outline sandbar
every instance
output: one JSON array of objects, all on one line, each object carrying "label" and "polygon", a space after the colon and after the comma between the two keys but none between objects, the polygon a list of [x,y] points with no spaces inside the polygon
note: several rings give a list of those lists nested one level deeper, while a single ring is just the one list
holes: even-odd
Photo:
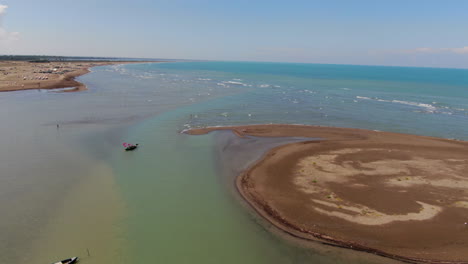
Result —
[{"label": "sandbar", "polygon": [[189,130],[187,134],[198,135],[217,130],[232,130],[239,138],[247,135],[261,137],[309,137],[313,140],[287,144],[271,149],[257,162],[236,178],[236,185],[243,198],[262,216],[288,235],[307,240],[320,241],[327,244],[371,253],[410,263],[468,263],[468,142],[422,136],[358,129],[293,125],[253,125],[247,126],[202,128]]}]

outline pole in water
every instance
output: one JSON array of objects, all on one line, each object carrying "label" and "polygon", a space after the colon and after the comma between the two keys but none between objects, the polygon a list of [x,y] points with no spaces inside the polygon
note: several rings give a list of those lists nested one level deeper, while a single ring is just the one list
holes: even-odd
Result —
[{"label": "pole in water", "polygon": [[89,249],[87,247],[87,252],[89,258],[90,254]]}]

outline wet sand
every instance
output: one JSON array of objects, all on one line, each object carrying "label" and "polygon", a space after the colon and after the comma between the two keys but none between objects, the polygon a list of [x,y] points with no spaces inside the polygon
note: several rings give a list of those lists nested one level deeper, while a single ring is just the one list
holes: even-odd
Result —
[{"label": "wet sand", "polygon": [[86,90],[86,85],[76,81],[75,78],[90,72],[90,67],[118,64],[143,63],[157,63],[154,61],[82,61],[68,61],[41,63],[23,61],[0,61],[0,92],[37,89],[48,89],[71,88],[63,91],[66,92],[73,92]]},{"label": "wet sand", "polygon": [[308,240],[317,240],[334,245],[372,253],[407,262],[418,263],[468,263],[468,183],[468,142],[394,133],[355,129],[288,125],[256,125],[237,127],[221,127],[194,129],[186,132],[193,135],[202,134],[217,130],[232,130],[239,138],[248,135],[262,137],[310,137],[316,140],[288,144],[272,149],[260,160],[237,178],[237,187],[241,194],[256,211],[276,226],[290,235]]}]

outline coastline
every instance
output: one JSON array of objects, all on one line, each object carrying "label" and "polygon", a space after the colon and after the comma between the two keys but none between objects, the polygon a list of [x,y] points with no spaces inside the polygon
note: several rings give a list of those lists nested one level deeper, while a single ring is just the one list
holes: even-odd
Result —
[{"label": "coastline", "polygon": [[74,79],[88,73],[92,67],[111,65],[126,64],[153,63],[159,63],[164,61],[67,61],[43,63],[38,63],[22,61],[0,61],[0,92],[7,92],[24,90],[45,89],[56,89],[71,88],[60,92],[75,92],[87,90],[86,85]]},{"label": "coastline", "polygon": [[[438,196],[450,189],[457,189],[457,183],[465,184],[467,179],[458,179],[454,182],[435,177],[422,182],[419,178],[400,175],[390,171],[385,183],[378,179],[371,187],[374,191],[365,190],[364,186],[357,187],[358,192],[353,191],[348,185],[365,185],[369,178],[368,174],[365,181],[359,181],[341,180],[325,182],[321,188],[332,186],[333,195],[319,201],[313,188],[320,192],[316,187],[305,186],[300,177],[290,177],[287,181],[277,176],[297,174],[297,163],[304,158],[349,149],[335,158],[354,163],[347,169],[359,168],[364,175],[369,168],[365,166],[381,160],[390,161],[388,167],[396,166],[392,162],[401,158],[403,163],[413,160],[421,161],[423,155],[429,163],[440,158],[452,162],[449,152],[455,149],[462,161],[461,171],[466,173],[467,151],[468,142],[394,133],[345,128],[317,127],[297,125],[253,125],[251,126],[217,127],[188,130],[187,134],[198,135],[220,130],[230,130],[239,137],[247,135],[262,137],[309,137],[315,140],[288,144],[271,149],[253,165],[236,178],[236,188],[249,205],[261,216],[288,235],[306,240],[319,241],[325,244],[362,251],[405,262],[416,263],[468,263],[466,254],[462,249],[468,244],[468,240],[456,236],[456,232],[461,233],[468,232],[466,224],[447,231],[446,225],[452,225],[461,219],[456,216],[468,218],[468,208],[456,207],[455,204],[464,205],[464,201],[453,201],[468,198],[463,192],[456,197],[452,197],[446,202],[437,202],[431,208],[442,208],[438,211],[420,205],[443,200]],[[366,197],[357,199],[368,212],[354,212],[353,202],[349,195],[359,196],[360,191],[372,195],[373,201],[367,207],[362,204]],[[397,190],[406,198],[392,197],[378,197],[379,192],[385,193],[385,189]],[[441,238],[442,242],[437,242],[440,228],[454,236],[454,244],[447,235]],[[436,190],[443,190],[434,197],[424,196],[424,192]],[[413,238],[418,236],[425,237],[421,248]],[[420,225],[429,229],[433,236],[421,233]],[[397,152],[389,155],[378,153],[384,150]],[[353,153],[349,150],[359,147],[362,153]],[[384,234],[386,228],[398,235]],[[325,208],[318,213],[311,206]],[[312,170],[307,173],[318,174],[320,170]],[[409,243],[397,242],[401,239],[408,239]],[[368,209],[373,207],[378,208],[375,213]],[[409,172],[422,168],[409,168]],[[430,155],[425,154],[429,150],[434,150]],[[422,199],[425,203],[420,202],[413,199]],[[326,165],[322,160],[319,166]],[[444,152],[439,155],[435,150]],[[352,221],[360,219],[361,223]]]}]

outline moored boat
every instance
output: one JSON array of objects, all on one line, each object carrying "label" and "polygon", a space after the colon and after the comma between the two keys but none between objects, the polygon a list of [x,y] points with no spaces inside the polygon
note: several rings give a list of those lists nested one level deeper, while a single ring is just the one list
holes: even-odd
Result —
[{"label": "moored boat", "polygon": [[130,145],[125,148],[126,151],[130,151],[135,150],[138,146],[138,144],[134,145]]},{"label": "moored boat", "polygon": [[78,257],[73,257],[68,259],[66,259],[58,262],[52,263],[55,264],[69,264],[76,263],[78,259]]}]

